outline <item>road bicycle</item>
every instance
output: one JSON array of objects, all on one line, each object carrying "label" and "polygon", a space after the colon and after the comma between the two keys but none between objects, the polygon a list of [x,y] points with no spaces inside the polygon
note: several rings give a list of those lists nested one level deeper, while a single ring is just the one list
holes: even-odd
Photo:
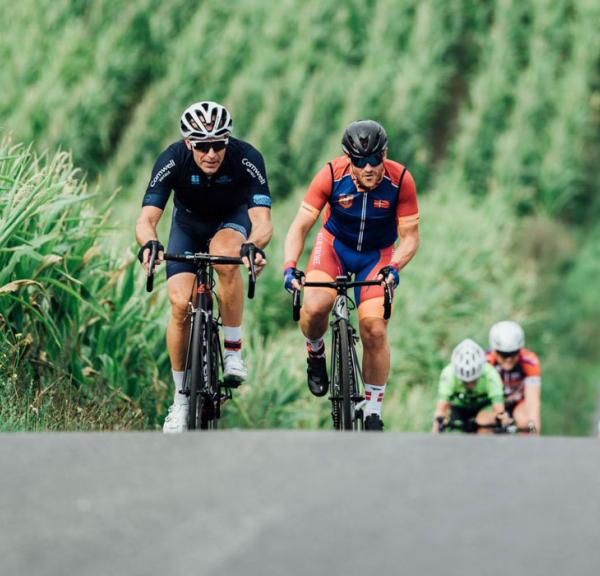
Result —
[{"label": "road bicycle", "polygon": [[[204,430],[217,429],[221,412],[221,405],[224,401],[232,398],[232,389],[240,385],[238,381],[221,379],[224,366],[223,353],[219,335],[220,317],[213,314],[214,292],[214,265],[239,265],[244,263],[240,257],[219,256],[200,252],[192,254],[164,254],[164,260],[169,261],[192,263],[196,266],[196,277],[193,289],[189,299],[187,319],[190,323],[189,338],[186,356],[182,393],[189,397],[188,430],[200,429]],[[255,251],[251,249],[248,256],[249,264],[248,298],[254,298],[256,278],[254,263]],[[149,293],[153,288],[154,266],[157,253],[154,249],[150,255],[146,288]]]},{"label": "road bicycle", "polygon": [[[379,286],[384,282],[375,280],[369,281],[353,281],[351,274],[339,276],[333,282],[304,282],[303,287],[312,287],[331,288],[337,291],[332,311],[333,318],[330,323],[332,330],[331,361],[331,378],[330,399],[332,406],[331,414],[335,430],[352,430],[359,431],[364,429],[364,419],[363,408],[366,403],[363,392],[364,383],[356,349],[359,337],[350,320],[350,311],[355,309],[356,305],[348,295],[348,290],[355,287]],[[393,296],[393,288],[385,282],[384,293],[384,319],[389,319],[391,312],[391,304]],[[300,316],[301,302],[300,290],[293,290],[293,320],[298,321]]]}]

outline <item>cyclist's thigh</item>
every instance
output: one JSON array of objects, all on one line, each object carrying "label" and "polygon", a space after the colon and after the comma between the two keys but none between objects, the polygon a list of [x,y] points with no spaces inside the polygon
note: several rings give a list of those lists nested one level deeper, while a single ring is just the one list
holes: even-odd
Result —
[{"label": "cyclist's thigh", "polygon": [[250,235],[252,227],[248,214],[247,206],[243,205],[233,211],[223,219],[219,225],[215,234],[210,243],[210,253],[218,255],[238,257],[240,249],[242,243],[246,241]]},{"label": "cyclist's thigh", "polygon": [[[384,286],[367,286],[369,287],[355,288],[355,295],[358,306],[359,319],[368,318],[379,318],[383,319],[384,311]],[[363,281],[374,280],[377,276],[380,269],[390,263],[393,252],[393,245],[384,249],[368,252],[361,256],[360,261],[361,266],[356,275],[356,279]]]},{"label": "cyclist's thigh", "polygon": [[[208,241],[216,229],[217,224],[197,219],[177,207],[174,208],[169,239],[168,243],[167,252],[178,254],[190,254],[207,250]],[[191,263],[167,261],[167,279],[182,273],[195,273],[196,267]]]},{"label": "cyclist's thigh", "polygon": [[[317,235],[314,246],[309,259],[306,276],[306,280],[312,282],[327,282],[334,281],[336,277],[345,273],[345,269],[341,260],[334,247],[334,237],[326,230],[322,228]],[[336,297],[336,291],[328,288],[306,288],[304,292],[304,304],[310,308],[315,306],[320,309],[325,309],[330,310]]]}]

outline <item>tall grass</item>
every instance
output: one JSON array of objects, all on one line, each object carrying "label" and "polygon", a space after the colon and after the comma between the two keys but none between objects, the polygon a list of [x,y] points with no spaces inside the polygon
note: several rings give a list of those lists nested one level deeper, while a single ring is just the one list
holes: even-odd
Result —
[{"label": "tall grass", "polygon": [[149,307],[136,286],[132,254],[114,257],[106,246],[110,241],[110,213],[107,207],[98,210],[93,203],[94,198],[66,153],[37,155],[27,148],[4,139],[0,144],[0,306],[2,360],[0,367],[1,396],[0,409],[0,428],[69,427],[80,409],[85,416],[77,426],[98,427],[154,425],[158,403],[167,389],[160,380],[158,367],[166,365],[163,347],[158,345],[161,329],[157,321],[162,306]]}]

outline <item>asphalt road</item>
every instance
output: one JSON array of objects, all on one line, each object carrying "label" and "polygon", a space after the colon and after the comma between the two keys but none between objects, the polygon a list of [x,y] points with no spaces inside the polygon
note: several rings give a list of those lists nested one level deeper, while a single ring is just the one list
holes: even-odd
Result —
[{"label": "asphalt road", "polygon": [[0,574],[8,576],[217,575],[229,576],[382,575],[440,576],[459,575],[596,575],[600,569],[600,442],[596,439],[567,439],[404,435],[400,434],[358,435],[321,432],[224,432],[168,437],[157,434],[5,434],[0,436]]}]

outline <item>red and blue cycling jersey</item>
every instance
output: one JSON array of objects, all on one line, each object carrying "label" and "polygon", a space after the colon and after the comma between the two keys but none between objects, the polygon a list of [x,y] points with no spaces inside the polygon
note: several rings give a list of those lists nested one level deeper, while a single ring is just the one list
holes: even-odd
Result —
[{"label": "red and blue cycling jersey", "polygon": [[373,189],[366,191],[360,190],[351,173],[351,165],[347,156],[341,156],[329,163],[319,171],[311,183],[303,201],[303,206],[310,211],[317,214],[325,207],[323,218],[323,226],[330,234],[350,248],[359,252],[363,252],[386,248],[392,245],[398,239],[398,225],[417,223],[419,216],[415,183],[410,173],[402,164],[389,160],[384,160],[384,174],[380,183]]}]

